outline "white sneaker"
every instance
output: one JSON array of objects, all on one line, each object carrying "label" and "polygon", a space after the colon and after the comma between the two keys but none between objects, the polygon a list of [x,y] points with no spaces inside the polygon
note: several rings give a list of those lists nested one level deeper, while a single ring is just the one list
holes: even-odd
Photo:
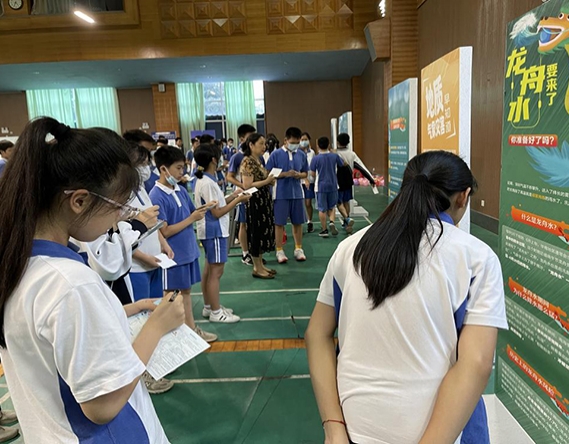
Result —
[{"label": "white sneaker", "polygon": [[334,235],[332,236],[337,236],[338,234],[338,230],[336,228],[335,224],[331,222],[329,225],[330,234]]},{"label": "white sneaker", "polygon": [[219,313],[215,315],[215,312],[211,312],[209,319],[210,322],[219,323],[226,323],[230,324],[239,322],[241,319],[240,317],[223,309],[221,309]]},{"label": "white sneaker", "polygon": [[194,331],[204,340],[209,343],[214,342],[218,339],[218,336],[212,333],[207,332],[202,330],[200,327],[196,326],[195,330]]},{"label": "white sneaker", "polygon": [[295,249],[294,254],[295,259],[300,262],[302,261],[306,261],[306,257],[304,253],[303,249]]},{"label": "white sneaker", "polygon": [[[206,309],[205,305],[202,311],[202,316],[205,318],[209,318],[211,314],[212,310],[207,308]],[[226,311],[229,313],[233,313],[233,309],[229,308],[227,308],[221,305],[220,307],[221,309]]]},{"label": "white sneaker", "polygon": [[18,421],[17,415],[16,414],[14,410],[2,409],[0,411],[0,425],[8,425]]},{"label": "white sneaker", "polygon": [[276,252],[276,257],[279,264],[282,264],[288,262],[288,258],[286,256],[284,252],[284,250],[281,250]]}]

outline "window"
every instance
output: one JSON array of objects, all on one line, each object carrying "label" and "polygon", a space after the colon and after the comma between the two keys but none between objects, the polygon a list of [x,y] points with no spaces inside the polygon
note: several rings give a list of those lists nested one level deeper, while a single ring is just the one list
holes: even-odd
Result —
[{"label": "window", "polygon": [[123,0],[33,0],[31,4],[31,10],[33,15],[44,15],[67,14],[77,9],[87,12],[123,11],[124,9]]},{"label": "window", "polygon": [[[225,105],[225,91],[223,82],[217,82],[213,83],[203,83],[206,130],[214,130],[216,133],[216,138],[227,138],[226,110]],[[264,85],[262,79],[253,81],[255,100],[255,107],[257,118],[257,130],[264,133],[265,123]]]}]

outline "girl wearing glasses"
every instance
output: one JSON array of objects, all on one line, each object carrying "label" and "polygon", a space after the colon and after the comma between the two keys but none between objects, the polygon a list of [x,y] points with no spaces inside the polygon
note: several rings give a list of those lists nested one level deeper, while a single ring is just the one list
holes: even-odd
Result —
[{"label": "girl wearing glasses", "polygon": [[149,396],[140,378],[161,336],[183,324],[184,312],[181,297],[170,303],[167,297],[156,309],[132,345],[127,317],[143,310],[153,310],[152,302],[143,301],[123,307],[97,273],[85,265],[82,257],[68,247],[70,236],[82,242],[93,242],[121,220],[123,204],[139,185],[140,179],[128,156],[126,142],[113,132],[97,129],[71,129],[50,118],[41,118],[28,123],[18,142],[18,148],[0,183],[0,252],[0,343],[7,382],[26,441],[37,443],[73,443],[77,442],[168,443]]}]

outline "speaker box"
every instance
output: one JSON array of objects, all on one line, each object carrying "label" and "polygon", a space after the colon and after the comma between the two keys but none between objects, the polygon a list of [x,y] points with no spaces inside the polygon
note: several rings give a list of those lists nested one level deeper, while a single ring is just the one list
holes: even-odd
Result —
[{"label": "speaker box", "polygon": [[165,84],[161,83],[159,83],[158,86],[158,91],[161,93],[165,93],[166,89]]},{"label": "speaker box", "polygon": [[368,23],[365,28],[364,31],[366,38],[368,48],[372,62],[379,60],[388,60],[391,56],[391,20],[388,18],[384,18]]}]

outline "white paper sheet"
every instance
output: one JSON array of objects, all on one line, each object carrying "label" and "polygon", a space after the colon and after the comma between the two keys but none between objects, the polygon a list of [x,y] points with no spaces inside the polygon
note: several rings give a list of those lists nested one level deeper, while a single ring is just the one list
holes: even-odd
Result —
[{"label": "white paper sheet", "polygon": [[160,260],[159,266],[163,269],[167,269],[177,265],[177,263],[173,260],[169,258],[166,254],[162,253],[160,254],[155,256],[156,258]]},{"label": "white paper sheet", "polygon": [[377,186],[373,186],[372,188],[373,194],[377,195],[378,193],[379,195],[379,192],[377,188]]},{"label": "white paper sheet", "polygon": [[278,168],[273,168],[269,174],[270,175],[278,178],[282,171],[282,169]]},{"label": "white paper sheet", "polygon": [[251,195],[257,192],[259,190],[255,187],[253,187],[248,189],[244,191],[243,190],[243,194],[246,194]]},{"label": "white paper sheet", "polygon": [[[162,337],[150,359],[147,366],[147,370],[154,379],[158,380],[177,369],[182,365],[208,349],[211,346],[184,323],[182,326]],[[151,313],[146,311],[128,318],[131,334],[132,342],[140,332]]]}]

